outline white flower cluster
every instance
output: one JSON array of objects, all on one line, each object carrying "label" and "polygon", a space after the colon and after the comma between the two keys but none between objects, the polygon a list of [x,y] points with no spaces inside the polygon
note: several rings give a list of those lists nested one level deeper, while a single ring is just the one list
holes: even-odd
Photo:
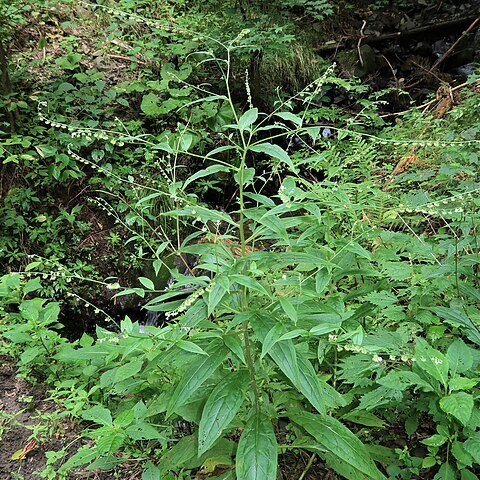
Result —
[{"label": "white flower cluster", "polygon": [[48,106],[47,102],[41,100],[38,104],[37,110],[40,120],[47,125],[60,129],[68,131],[72,138],[83,137],[88,141],[97,140],[108,142],[113,145],[123,146],[125,145],[124,141],[128,140],[129,136],[119,133],[96,129],[91,129],[76,127],[59,122],[48,118],[44,113],[43,109]]},{"label": "white flower cluster", "polygon": [[99,208],[104,211],[107,215],[115,218],[118,219],[118,218],[113,209],[104,199],[98,198],[91,198],[90,197],[89,202],[94,204]]},{"label": "white flower cluster", "polygon": [[[367,355],[372,354],[372,352],[366,348],[356,344],[347,344],[343,345],[337,344],[336,347],[338,351],[345,351],[355,353],[365,354]],[[402,354],[402,355],[398,357],[393,354],[388,355],[388,360],[393,361],[400,361],[404,363],[410,363],[411,361],[415,361],[415,358],[406,354]],[[374,353],[371,360],[376,363],[381,363],[387,359]],[[332,334],[328,334],[328,340],[332,343],[336,343],[338,339],[338,335]],[[440,360],[432,358],[432,362],[437,362]]]},{"label": "white flower cluster", "polygon": [[349,351],[355,353],[369,354],[370,353],[368,350],[361,346],[356,344],[347,344],[345,345],[338,345],[337,348],[340,351],[344,350],[345,351]]},{"label": "white flower cluster", "polygon": [[285,187],[283,184],[279,187],[279,191],[278,193],[279,197],[282,202],[287,208],[291,208],[291,201],[290,196],[291,196],[293,192],[291,191],[287,192]]},{"label": "white flower cluster", "polygon": [[245,87],[247,95],[247,99],[250,110],[251,109],[253,108],[253,105],[251,92],[249,80],[249,73],[247,68],[245,71]]},{"label": "white flower cluster", "polygon": [[193,305],[193,303],[208,289],[202,288],[200,288],[191,294],[175,311],[165,313],[165,317],[168,319],[175,317],[179,315],[185,311],[191,306]]}]

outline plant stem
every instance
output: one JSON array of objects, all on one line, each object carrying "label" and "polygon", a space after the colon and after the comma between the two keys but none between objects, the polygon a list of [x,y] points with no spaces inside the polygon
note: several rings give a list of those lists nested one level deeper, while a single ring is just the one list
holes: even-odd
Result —
[{"label": "plant stem", "polygon": [[249,334],[249,322],[245,321],[243,324],[243,332],[245,347],[245,357],[249,371],[252,388],[254,395],[255,402],[255,406],[257,413],[260,411],[260,395],[256,383],[255,369],[253,359],[250,341]]},{"label": "plant stem", "polygon": [[313,453],[310,457],[308,462],[305,468],[300,476],[298,480],[303,480],[311,467],[316,457],[316,453]]}]

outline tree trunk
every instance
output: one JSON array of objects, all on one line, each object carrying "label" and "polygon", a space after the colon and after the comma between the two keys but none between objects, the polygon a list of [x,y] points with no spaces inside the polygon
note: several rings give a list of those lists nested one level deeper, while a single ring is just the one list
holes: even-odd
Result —
[{"label": "tree trunk", "polygon": [[[4,46],[2,41],[0,39],[0,95],[7,97],[12,93],[12,89],[11,82],[9,74],[9,68],[7,54]],[[20,121],[20,116],[18,111],[16,107],[12,109],[5,107],[5,112],[8,118],[10,126],[10,131],[14,133],[16,122]]]}]

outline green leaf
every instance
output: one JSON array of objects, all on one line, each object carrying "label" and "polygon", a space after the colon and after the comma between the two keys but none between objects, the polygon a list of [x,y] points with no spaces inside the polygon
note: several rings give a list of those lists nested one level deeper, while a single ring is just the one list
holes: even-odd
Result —
[{"label": "green leaf", "polygon": [[430,468],[436,465],[437,463],[437,461],[435,457],[433,457],[427,456],[429,457],[425,457],[422,462],[422,468]]},{"label": "green leaf", "polygon": [[236,221],[233,221],[232,217],[226,213],[207,208],[200,206],[196,205],[194,206],[188,206],[182,209],[181,209],[166,213],[165,215],[174,216],[182,216],[197,217],[206,222],[210,221],[215,222],[219,221],[227,223],[233,226],[237,227]]},{"label": "green leaf", "polygon": [[228,146],[224,146],[216,148],[207,153],[205,156],[207,158],[221,152],[235,149],[236,147],[232,145],[226,145]]},{"label": "green leaf", "polygon": [[296,324],[297,320],[297,311],[296,309],[288,298],[284,297],[280,297],[279,300],[280,305],[289,318]]},{"label": "green leaf", "polygon": [[461,473],[461,475],[460,480],[478,480],[478,476],[466,469],[462,469],[460,473]]},{"label": "green leaf", "polygon": [[435,434],[421,441],[422,444],[433,447],[438,447],[442,446],[445,442],[447,442],[448,438],[443,435],[437,434]]},{"label": "green leaf", "polygon": [[240,169],[237,173],[234,174],[234,178],[237,184],[245,186],[245,185],[249,185],[253,180],[255,178],[255,174],[256,174],[255,168],[251,167],[249,168],[244,168]]},{"label": "green leaf", "polygon": [[275,207],[275,202],[270,198],[263,195],[249,192],[244,192],[244,196],[248,198],[250,198],[260,204],[263,205],[270,207]]},{"label": "green leaf", "polygon": [[381,292],[372,292],[362,298],[362,299],[382,308],[390,306],[396,303],[397,299],[395,295],[390,292],[383,291]]},{"label": "green leaf", "polygon": [[353,242],[348,244],[346,248],[347,250],[348,251],[368,260],[371,260],[371,255],[369,251],[368,251],[359,244],[355,242]]},{"label": "green leaf", "polygon": [[122,445],[126,439],[126,435],[124,433],[116,431],[112,429],[110,433],[106,433],[96,440],[96,444],[98,451],[99,455],[110,454],[116,452]]},{"label": "green leaf", "polygon": [[114,421],[114,427],[120,428],[124,428],[130,425],[134,420],[134,413],[132,409],[128,409],[123,411],[119,414],[116,417]]},{"label": "green leaf", "polygon": [[385,423],[382,419],[371,413],[364,410],[355,409],[340,417],[346,421],[351,422],[370,427],[376,427],[380,428],[384,427]]},{"label": "green leaf", "polygon": [[231,333],[224,335],[223,339],[225,344],[229,349],[232,352],[246,365],[244,353],[244,346],[242,341],[238,334],[234,333]]},{"label": "green leaf", "polygon": [[301,127],[303,120],[298,116],[290,112],[279,112],[275,114],[275,115],[283,119],[284,120],[289,121],[295,124],[295,126],[300,127]]},{"label": "green leaf", "polygon": [[458,374],[464,373],[471,369],[473,364],[473,355],[471,349],[460,339],[456,339],[449,347],[446,354],[449,362],[451,376],[454,377]]},{"label": "green leaf", "polygon": [[192,342],[183,340],[180,340],[176,342],[176,346],[180,348],[185,351],[187,351],[193,353],[204,355],[208,355],[201,347],[196,344]]},{"label": "green leaf", "polygon": [[107,408],[97,405],[87,410],[82,413],[82,419],[92,421],[98,424],[111,426],[113,425],[112,421],[112,417],[110,412]]},{"label": "green leaf", "polygon": [[321,268],[317,273],[315,277],[315,289],[317,294],[322,294],[331,281],[331,275],[325,268]]},{"label": "green leaf", "polygon": [[417,338],[415,348],[415,361],[418,366],[428,374],[440,382],[447,387],[449,366],[447,358],[440,352],[432,347],[422,338]]},{"label": "green leaf", "polygon": [[463,443],[458,441],[454,441],[451,448],[451,452],[457,461],[464,466],[472,466],[473,460],[472,456],[464,449]]},{"label": "green leaf", "polygon": [[297,361],[300,375],[299,376],[299,384],[294,386],[303,394],[316,410],[321,413],[325,413],[326,409],[324,396],[322,395],[323,389],[314,369],[310,361],[302,355],[298,355]]},{"label": "green leaf", "polygon": [[209,316],[214,312],[215,308],[220,302],[223,298],[227,292],[224,286],[217,282],[217,281],[227,277],[217,277],[216,281],[209,291],[208,295],[207,308]]},{"label": "green leaf", "polygon": [[465,449],[474,459],[476,463],[480,465],[480,433],[478,431],[474,433],[465,441],[463,445]]},{"label": "green leaf", "polygon": [[57,322],[60,311],[60,307],[59,303],[55,302],[49,302],[44,308],[42,312],[43,320],[46,323],[52,323]]},{"label": "green leaf", "polygon": [[23,289],[24,294],[30,293],[40,289],[42,288],[42,286],[39,280],[35,278],[28,281]]},{"label": "green leaf", "polygon": [[306,330],[302,329],[295,329],[283,334],[278,340],[279,341],[287,340],[299,337],[308,333]]},{"label": "green leaf", "polygon": [[246,275],[236,274],[232,274],[228,276],[231,280],[231,281],[239,284],[269,297],[271,296],[268,290],[259,282],[253,278]]},{"label": "green leaf", "polygon": [[238,122],[238,126],[241,131],[245,130],[249,127],[254,123],[255,123],[258,117],[258,108],[252,108],[244,113],[239,119]]},{"label": "green leaf", "polygon": [[76,467],[82,466],[86,464],[91,462],[97,458],[98,458],[98,451],[90,446],[89,445],[80,447],[78,451],[74,455],[68,459],[64,465],[62,465],[62,470],[67,471]]},{"label": "green leaf", "polygon": [[223,431],[230,423],[236,415],[244,400],[246,391],[249,381],[249,372],[244,370],[237,373],[232,373],[222,380],[214,389],[207,400],[204,407],[199,425],[198,441],[198,454],[201,455],[208,450],[221,435]]},{"label": "green leaf", "polygon": [[114,379],[114,383],[116,383],[132,377],[136,375],[142,369],[143,365],[143,360],[137,360],[125,364],[121,366],[116,369]]},{"label": "green leaf", "polygon": [[274,430],[271,421],[266,414],[259,412],[254,412],[249,419],[241,436],[239,441],[236,458],[236,468],[237,480],[276,480],[277,476],[277,444]]},{"label": "green leaf", "polygon": [[20,303],[19,310],[23,318],[28,321],[38,321],[40,313],[46,300],[44,299],[36,298],[31,300],[26,300]]},{"label": "green leaf", "polygon": [[138,279],[143,286],[148,290],[155,290],[155,286],[153,282],[153,281],[148,278],[144,277],[139,277]]},{"label": "green leaf", "polygon": [[165,438],[165,434],[158,432],[152,425],[142,422],[138,422],[126,428],[125,433],[131,438],[135,440],[157,440]]},{"label": "green leaf", "polygon": [[265,336],[262,342],[262,349],[261,353],[260,358],[263,359],[265,355],[269,353],[271,349],[278,341],[283,332],[283,328],[281,324],[277,323],[271,328]]},{"label": "green leaf", "polygon": [[144,469],[142,473],[142,480],[162,480],[161,477],[161,473],[159,469],[155,465],[150,462],[147,462]]},{"label": "green leaf", "polygon": [[296,171],[292,161],[289,156],[287,152],[282,148],[280,146],[268,143],[262,143],[260,144],[255,144],[250,146],[249,150],[260,153],[264,153],[274,158],[276,158],[285,163],[289,166],[292,171]]},{"label": "green leaf", "polygon": [[191,365],[185,372],[176,387],[169,402],[167,410],[167,417],[171,416],[177,407],[184,405],[195,391],[208,379],[224,360],[226,355],[225,347],[221,344],[212,344],[206,350],[208,356],[204,356],[197,362]]},{"label": "green leaf", "polygon": [[434,480],[456,480],[456,471],[450,463],[444,463],[440,468],[436,475],[435,474]]},{"label": "green leaf", "polygon": [[453,391],[456,390],[469,390],[473,388],[480,382],[480,378],[474,378],[460,377],[458,376],[451,379],[449,383],[449,389]]},{"label": "green leaf", "polygon": [[197,455],[197,449],[198,449],[196,436],[191,435],[182,437],[174,446],[169,448],[160,459],[158,465],[162,472],[162,480],[167,475],[164,475],[167,471],[180,469],[182,467],[186,465],[190,465],[194,468],[201,465],[201,461]]},{"label": "green leaf", "polygon": [[143,96],[140,108],[145,115],[150,116],[156,116],[162,114],[162,110],[158,103],[159,99],[154,93],[150,93]]},{"label": "green leaf", "polygon": [[432,311],[437,315],[456,327],[460,326],[465,328],[466,335],[470,340],[480,346],[480,330],[465,313],[456,309],[452,307],[449,308],[440,306],[432,308]]},{"label": "green leaf", "polygon": [[471,416],[474,404],[473,396],[464,392],[460,392],[451,394],[440,399],[440,406],[444,412],[448,413],[456,418],[464,425],[466,425]]},{"label": "green leaf", "polygon": [[399,390],[403,391],[412,386],[417,386],[421,387],[426,391],[432,391],[433,389],[431,385],[424,380],[417,374],[413,372],[409,371],[392,371],[382,378],[376,381],[381,385],[385,386],[392,389]]},{"label": "green leaf", "polygon": [[[325,399],[323,395],[327,389],[320,381],[308,359],[304,359],[301,355],[298,358],[292,340],[283,340],[275,343],[269,350],[268,354],[287,377],[298,391],[304,395],[314,408],[321,412],[325,412]],[[271,320],[271,318],[260,315],[255,315],[252,319],[252,325],[257,336],[261,339],[265,339],[270,330],[275,326],[275,322]]]},{"label": "green leaf", "polygon": [[349,479],[355,480],[357,478],[376,480],[384,480],[385,478],[377,468],[365,446],[350,430],[333,417],[321,414],[316,415],[306,412],[287,412],[290,419],[299,425],[315,438],[319,448],[327,452],[323,455],[330,466]]},{"label": "green leaf", "polygon": [[182,190],[185,190],[188,185],[197,180],[201,178],[213,175],[220,172],[228,172],[231,170],[230,167],[222,165],[210,165],[205,169],[201,170],[190,176],[183,182]]},{"label": "green leaf", "polygon": [[40,348],[37,346],[33,346],[35,347],[30,347],[25,349],[21,355],[20,357],[22,364],[26,365],[31,362],[41,354]]}]

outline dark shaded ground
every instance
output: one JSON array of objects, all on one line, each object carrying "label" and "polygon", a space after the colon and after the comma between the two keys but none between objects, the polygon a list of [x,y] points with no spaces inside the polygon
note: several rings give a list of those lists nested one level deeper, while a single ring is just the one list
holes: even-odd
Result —
[{"label": "dark shaded ground", "polygon": [[[55,405],[45,399],[46,395],[45,387],[41,384],[33,386],[23,379],[16,378],[16,368],[8,359],[3,359],[0,368],[0,432],[2,436],[1,440],[0,471],[0,480],[15,480],[35,478],[33,472],[45,469],[45,452],[49,450],[58,450],[67,442],[72,440],[75,436],[74,427],[66,422],[62,425],[62,434],[54,433],[49,439],[45,438],[46,431],[39,428],[38,415],[52,413],[55,409]],[[25,448],[31,439],[34,430],[39,431],[32,450],[22,459],[12,460],[12,455],[16,452]],[[51,429],[56,430],[54,424]]]},{"label": "dark shaded ground", "polygon": [[[10,359],[4,357],[0,359],[0,480],[32,480],[41,478],[39,474],[46,466],[46,452],[59,450],[68,445],[68,456],[73,455],[81,445],[85,444],[85,439],[80,438],[81,427],[76,421],[69,417],[58,418],[59,406],[47,399],[48,393],[43,383],[33,385],[21,378],[16,378],[16,367]],[[116,479],[133,480],[141,478],[141,474],[133,469],[131,465],[126,464],[115,473],[91,471],[80,469],[70,473],[69,480],[111,480]],[[12,459],[12,455],[21,451],[28,451],[22,459]]]}]

